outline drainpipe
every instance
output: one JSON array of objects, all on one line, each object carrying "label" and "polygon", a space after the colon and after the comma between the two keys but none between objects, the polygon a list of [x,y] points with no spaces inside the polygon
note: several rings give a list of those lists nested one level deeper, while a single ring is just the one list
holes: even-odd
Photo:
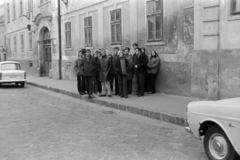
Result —
[{"label": "drainpipe", "polygon": [[63,79],[62,78],[62,57],[61,42],[61,21],[60,6],[60,0],[58,0],[58,31],[59,45],[59,80]]},{"label": "drainpipe", "polygon": [[218,16],[219,21],[218,22],[218,68],[217,72],[218,76],[217,74],[218,80],[217,78],[218,82],[217,81],[218,85],[217,94],[217,98],[219,101],[221,97],[220,96],[220,74],[221,58],[221,25],[220,27],[221,23],[220,24],[221,20],[220,18],[221,13],[220,15],[221,11],[221,0],[219,0]]}]

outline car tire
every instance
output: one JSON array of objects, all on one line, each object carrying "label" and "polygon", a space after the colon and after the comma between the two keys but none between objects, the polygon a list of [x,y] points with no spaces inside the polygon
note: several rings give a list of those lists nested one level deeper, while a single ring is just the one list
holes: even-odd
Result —
[{"label": "car tire", "polygon": [[21,82],[20,84],[23,89],[25,85],[25,82]]},{"label": "car tire", "polygon": [[0,89],[2,87],[2,83],[0,83]]},{"label": "car tire", "polygon": [[15,83],[15,86],[18,86],[18,83]]},{"label": "car tire", "polygon": [[204,139],[204,149],[206,154],[209,159],[210,160],[237,160],[239,157],[225,133],[219,126],[216,125],[209,127],[205,134]]}]

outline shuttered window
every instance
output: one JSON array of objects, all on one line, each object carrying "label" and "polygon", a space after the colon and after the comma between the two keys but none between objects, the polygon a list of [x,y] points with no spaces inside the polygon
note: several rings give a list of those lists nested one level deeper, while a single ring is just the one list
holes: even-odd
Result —
[{"label": "shuttered window", "polygon": [[163,34],[162,35],[163,29],[163,4],[162,0],[152,0],[147,2],[147,37],[148,41],[158,41],[162,40]]},{"label": "shuttered window", "polygon": [[122,33],[121,18],[121,10],[119,9],[115,10],[110,12],[111,25],[110,23],[111,27],[111,44],[121,44],[122,42]]},{"label": "shuttered window", "polygon": [[92,46],[92,17],[88,17],[84,18],[84,30],[85,42],[85,46],[88,47]]},{"label": "shuttered window", "polygon": [[65,25],[65,40],[66,48],[71,48],[71,22],[66,22]]}]

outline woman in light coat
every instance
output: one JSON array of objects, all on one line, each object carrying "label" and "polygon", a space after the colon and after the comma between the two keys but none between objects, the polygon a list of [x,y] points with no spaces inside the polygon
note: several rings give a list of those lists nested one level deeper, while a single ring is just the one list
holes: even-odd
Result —
[{"label": "woman in light coat", "polygon": [[148,67],[147,72],[149,76],[150,92],[148,92],[152,94],[156,93],[155,83],[156,79],[160,66],[160,59],[156,52],[157,51],[152,51],[150,57],[148,64]]}]

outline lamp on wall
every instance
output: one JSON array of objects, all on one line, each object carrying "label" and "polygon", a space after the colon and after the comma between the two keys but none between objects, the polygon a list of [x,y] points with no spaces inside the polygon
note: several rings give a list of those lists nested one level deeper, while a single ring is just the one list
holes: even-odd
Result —
[{"label": "lamp on wall", "polygon": [[34,25],[31,25],[30,22],[30,15],[29,13],[27,17],[27,15],[22,15],[29,20],[29,24],[27,26],[28,31],[33,31],[35,34],[36,27],[35,29]]},{"label": "lamp on wall", "polygon": [[66,5],[68,5],[68,0],[60,0]]}]

